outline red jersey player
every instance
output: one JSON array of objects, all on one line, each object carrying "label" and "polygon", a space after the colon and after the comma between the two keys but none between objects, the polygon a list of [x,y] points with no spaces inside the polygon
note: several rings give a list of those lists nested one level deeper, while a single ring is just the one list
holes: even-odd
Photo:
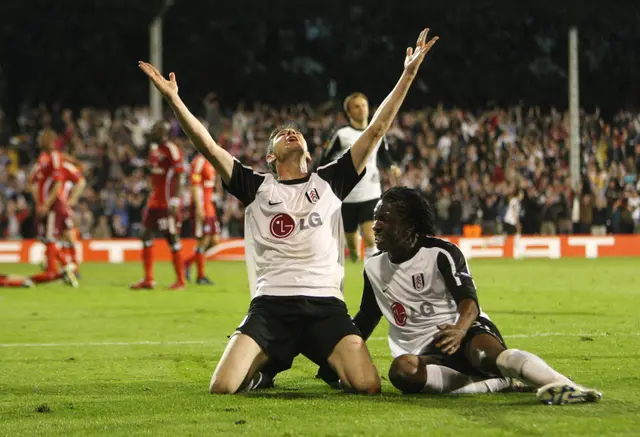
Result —
[{"label": "red jersey player", "polygon": [[197,154],[191,164],[191,173],[190,177],[191,183],[193,216],[195,235],[197,239],[197,245],[194,253],[185,263],[186,275],[189,279],[191,264],[195,261],[198,271],[197,284],[208,284],[212,286],[213,282],[204,274],[205,257],[206,251],[219,243],[220,226],[212,198],[216,181],[216,173],[212,164],[201,154]]},{"label": "red jersey player", "polygon": [[[65,258],[57,250],[56,241],[66,230],[73,228],[72,212],[63,199],[64,175],[63,169],[64,157],[59,151],[54,150],[57,134],[52,130],[44,130],[39,139],[42,151],[29,177],[29,181],[37,205],[37,216],[38,236],[44,243],[46,247],[46,256],[47,262],[46,271],[31,278],[37,283],[48,282],[59,279],[64,276],[71,285],[77,287],[77,281],[74,273],[75,267],[71,261]],[[57,272],[57,259],[62,260],[63,268],[63,273]]]},{"label": "red jersey player", "polygon": [[[72,285],[77,286],[77,282],[73,284],[73,277],[65,272],[58,272],[55,262],[56,258],[64,267],[70,263],[77,267],[73,231],[68,226],[56,227],[54,223],[61,222],[59,218],[53,220],[54,225],[52,229],[47,229],[48,225],[41,227],[40,233],[56,236],[62,235],[62,249],[47,247],[49,253],[53,252],[51,262],[47,261],[45,272],[35,275],[30,278],[19,275],[10,275],[0,274],[0,287],[33,287],[35,283],[50,282],[64,277]],[[65,162],[66,155],[62,154],[59,156],[55,153],[48,155],[44,153],[39,159],[31,175],[32,183],[37,184],[38,197],[36,199],[40,206],[48,194],[46,189],[42,188],[54,182],[51,178],[47,184],[47,179],[42,175],[46,173],[50,158],[52,160],[51,165],[57,166],[58,158],[62,158],[62,183],[73,183],[72,187],[63,186],[63,191],[59,200],[70,207],[74,206],[87,183],[79,168],[69,162]],[[66,223],[72,223],[72,213],[67,210],[69,220],[65,220]],[[44,184],[39,182],[45,180]],[[49,244],[46,240],[44,244]]]},{"label": "red jersey player", "polygon": [[143,244],[143,252],[142,256],[145,274],[145,278],[135,284],[131,285],[131,289],[152,289],[155,285],[153,274],[153,236],[155,232],[160,232],[166,237],[172,252],[172,258],[177,280],[169,289],[174,290],[183,289],[185,284],[184,269],[181,253],[181,246],[179,238],[181,227],[181,175],[184,171],[183,156],[178,146],[168,141],[168,128],[164,122],[156,122],[152,128],[151,133],[151,139],[155,143],[151,148],[149,156],[149,165],[151,174],[152,190],[146,205],[143,217],[143,229],[141,237]]},{"label": "red jersey player", "polygon": [[[67,204],[72,214],[72,209],[77,203],[86,185],[86,180],[82,174],[80,163],[68,161],[66,155],[62,166],[63,182],[62,201]],[[78,267],[75,244],[76,240],[75,225],[72,215],[69,223],[72,227],[65,227],[62,234],[61,245],[61,252],[68,257],[73,264]]]}]

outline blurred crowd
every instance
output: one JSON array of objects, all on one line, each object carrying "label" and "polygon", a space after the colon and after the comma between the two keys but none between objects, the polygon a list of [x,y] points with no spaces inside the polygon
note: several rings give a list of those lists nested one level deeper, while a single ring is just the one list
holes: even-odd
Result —
[{"label": "blurred crowd", "polygon": [[[403,171],[400,184],[421,189],[431,200],[437,215],[437,228],[441,235],[463,235],[470,229],[481,229],[483,235],[505,233],[505,220],[523,234],[595,234],[640,232],[640,114],[622,110],[606,121],[597,109],[591,113],[582,111],[580,132],[581,180],[579,187],[572,187],[569,175],[569,118],[567,113],[535,107],[485,108],[474,111],[438,106],[400,113],[387,134],[392,156]],[[26,184],[28,173],[39,152],[37,137],[43,129],[54,128],[59,134],[59,148],[83,162],[87,188],[75,209],[80,238],[137,237],[140,232],[143,206],[149,190],[145,168],[149,145],[148,132],[153,121],[148,107],[121,107],[114,111],[85,108],[75,113],[57,104],[50,106],[42,104],[36,107],[23,106],[16,120],[7,120],[0,108],[0,235],[7,239],[34,238],[33,199]],[[262,171],[267,171],[264,155],[271,130],[281,123],[295,123],[304,133],[316,163],[334,129],[348,124],[338,102],[316,107],[304,104],[275,108],[258,103],[247,105],[239,103],[235,109],[222,109],[214,92],[204,98],[201,108],[192,108],[219,144],[242,162]],[[243,237],[243,206],[219,187],[214,198],[224,237]],[[191,160],[194,150],[169,112],[165,113],[174,142],[183,150],[186,164]],[[190,210],[189,191],[187,185],[183,191],[186,218]],[[508,217],[509,204],[518,204],[516,217]],[[192,236],[193,230],[187,220],[182,236]],[[389,187],[389,178],[383,170],[383,185]]]}]

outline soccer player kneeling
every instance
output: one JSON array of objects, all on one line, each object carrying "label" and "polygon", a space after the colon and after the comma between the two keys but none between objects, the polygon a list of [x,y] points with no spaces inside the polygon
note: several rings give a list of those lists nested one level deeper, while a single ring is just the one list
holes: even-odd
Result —
[{"label": "soccer player kneeling", "polygon": [[553,369],[539,357],[529,352],[516,349],[508,349],[498,329],[480,309],[474,283],[464,255],[456,245],[434,237],[434,217],[432,209],[425,197],[419,191],[403,187],[395,187],[384,193],[374,211],[374,236],[379,252],[365,263],[364,276],[364,288],[360,310],[353,320],[367,339],[383,315],[389,322],[389,343],[394,359],[389,371],[389,379],[395,387],[406,393],[476,393],[502,391],[509,388],[513,378],[536,390],[538,399],[545,404],[564,404],[599,401],[602,396],[598,391],[580,386]]},{"label": "soccer player kneeling", "polygon": [[419,35],[416,50],[408,49],[403,72],[398,83],[376,112],[371,123],[349,150],[338,160],[313,172],[308,171],[309,152],[303,135],[296,128],[286,127],[275,129],[270,137],[266,159],[274,174],[260,174],[243,165],[215,142],[206,129],[188,110],[178,95],[178,88],[174,73],[168,81],[150,64],[140,63],[140,67],[169,102],[182,127],[194,145],[215,167],[228,191],[245,205],[245,247],[252,299],[247,316],[232,336],[213,374],[209,388],[212,393],[229,394],[268,386],[269,369],[274,373],[288,369],[297,355],[303,354],[318,364],[327,363],[339,376],[346,390],[371,394],[380,392],[380,379],[363,339],[348,314],[343,295],[344,263],[341,203],[364,175],[367,160],[395,117],[424,57],[435,41],[426,42],[426,30]]}]

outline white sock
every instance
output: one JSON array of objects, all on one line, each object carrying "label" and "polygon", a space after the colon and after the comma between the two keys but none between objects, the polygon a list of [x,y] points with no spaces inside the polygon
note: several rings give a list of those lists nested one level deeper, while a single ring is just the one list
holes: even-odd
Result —
[{"label": "white sock", "polygon": [[422,391],[423,393],[440,394],[472,394],[498,392],[510,386],[510,382],[503,378],[479,379],[468,376],[448,367],[436,365],[426,365],[427,377],[427,382]]},{"label": "white sock", "polygon": [[365,261],[367,260],[377,252],[377,251],[376,247],[365,247],[364,252]]},{"label": "white sock", "polygon": [[500,354],[497,359],[496,363],[503,376],[515,378],[530,386],[539,387],[555,382],[560,382],[569,384],[573,384],[568,378],[553,369],[544,361],[539,357],[528,352],[515,349],[508,349]]}]

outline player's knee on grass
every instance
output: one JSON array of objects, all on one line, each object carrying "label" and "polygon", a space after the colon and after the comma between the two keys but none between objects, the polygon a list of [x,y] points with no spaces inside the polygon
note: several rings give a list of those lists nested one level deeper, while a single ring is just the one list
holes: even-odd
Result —
[{"label": "player's knee on grass", "polygon": [[393,386],[404,393],[420,393],[425,386],[426,381],[425,372],[421,372],[423,366],[420,361],[420,358],[416,355],[407,354],[396,357],[393,361],[390,367],[388,375],[389,379]]},{"label": "player's knee on grass", "polygon": [[232,394],[236,392],[238,388],[230,384],[226,381],[213,377],[210,383],[209,392],[212,394]]},{"label": "player's knee on grass", "polygon": [[212,376],[209,388],[210,393],[215,394],[232,394],[237,393],[241,386],[268,362],[268,358],[257,343],[250,337],[244,334],[238,334],[232,336]]},{"label": "player's knee on grass", "polygon": [[381,387],[380,378],[363,339],[357,335],[348,335],[338,343],[329,359],[330,364],[334,367],[342,382],[345,392],[364,394],[376,394],[380,393]]}]

